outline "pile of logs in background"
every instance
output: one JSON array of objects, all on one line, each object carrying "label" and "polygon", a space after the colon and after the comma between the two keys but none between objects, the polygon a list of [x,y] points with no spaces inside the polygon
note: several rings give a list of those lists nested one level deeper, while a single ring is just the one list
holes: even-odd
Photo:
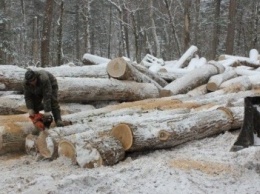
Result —
[{"label": "pile of logs in background", "polygon": [[[168,63],[149,55],[145,57],[141,64],[137,64],[126,58],[104,59],[100,65],[100,58],[87,54],[85,60],[91,61],[93,65],[83,66],[64,65],[57,67],[43,68],[56,76],[59,84],[59,97],[64,121],[73,124],[62,127],[54,127],[54,124],[50,129],[35,135],[37,131],[29,119],[24,101],[22,83],[26,68],[9,65],[0,65],[0,155],[14,152],[22,152],[46,159],[55,159],[60,156],[69,159],[72,163],[88,168],[97,167],[101,165],[113,165],[125,159],[125,154],[132,152],[170,148],[189,141],[215,135],[229,130],[240,129],[243,123],[244,111],[244,98],[248,96],[259,96],[260,92],[259,88],[260,84],[259,55],[255,49],[250,50],[249,57],[244,57],[225,55],[220,56],[219,61],[209,61],[196,55],[197,47],[192,46],[180,59],[172,63]],[[34,70],[40,70],[41,68],[29,67]]]}]

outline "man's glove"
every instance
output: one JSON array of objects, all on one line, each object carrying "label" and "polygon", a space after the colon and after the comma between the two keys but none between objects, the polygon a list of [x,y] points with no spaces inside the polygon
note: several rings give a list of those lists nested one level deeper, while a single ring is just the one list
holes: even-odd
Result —
[{"label": "man's glove", "polygon": [[53,120],[53,118],[50,112],[45,112],[43,116],[43,122],[46,127],[47,127],[48,129],[51,124]]}]

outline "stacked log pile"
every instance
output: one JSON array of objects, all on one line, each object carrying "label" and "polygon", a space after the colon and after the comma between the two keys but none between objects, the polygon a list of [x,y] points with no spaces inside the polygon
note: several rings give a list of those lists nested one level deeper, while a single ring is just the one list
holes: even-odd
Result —
[{"label": "stacked log pile", "polygon": [[[47,131],[42,132],[38,135],[33,135],[35,130],[27,115],[22,92],[22,81],[26,69],[8,65],[0,65],[0,133],[0,154],[24,151],[29,154],[38,155],[46,159],[54,159],[58,157],[70,158],[71,162],[85,168],[91,168],[103,165],[113,165],[124,159],[127,152],[145,151],[145,150],[170,148],[185,142],[215,135],[233,129],[238,129],[242,126],[244,110],[243,99],[248,96],[260,96],[259,61],[258,52],[253,49],[248,58],[228,55],[222,55],[218,61],[205,62],[205,58],[200,59],[196,55],[197,47],[192,46],[179,60],[172,64],[163,62],[150,57],[156,63],[143,61],[141,64],[137,64],[126,58],[116,58],[112,60],[105,59],[98,63],[99,58],[84,54],[85,66],[64,66],[43,68],[56,76],[59,84],[59,97],[63,114],[63,120],[72,122],[72,125],[59,128],[53,126]],[[93,102],[116,102],[116,105],[109,105],[102,108],[95,108],[90,105],[82,105]],[[36,71],[42,68],[30,67]]]}]

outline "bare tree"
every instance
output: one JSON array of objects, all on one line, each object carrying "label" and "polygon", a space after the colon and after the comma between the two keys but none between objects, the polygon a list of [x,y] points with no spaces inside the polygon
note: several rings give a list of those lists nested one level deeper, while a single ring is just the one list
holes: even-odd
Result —
[{"label": "bare tree", "polygon": [[187,50],[189,48],[190,44],[190,14],[191,0],[185,0],[184,3],[184,50]]},{"label": "bare tree", "polygon": [[227,32],[226,45],[226,54],[233,54],[234,47],[235,31],[236,15],[237,4],[237,0],[230,0],[229,3],[229,20]]},{"label": "bare tree", "polygon": [[221,0],[214,0],[214,5],[215,9],[214,14],[213,33],[212,46],[211,59],[215,59],[217,53],[217,49],[219,42],[220,24],[219,26],[220,20],[220,8]]},{"label": "bare tree", "polygon": [[179,57],[181,56],[181,52],[180,45],[177,35],[175,28],[174,20],[172,14],[172,0],[164,0],[165,5],[167,10],[170,22],[171,30],[172,28],[172,33],[176,46],[177,52]]},{"label": "bare tree", "polygon": [[52,20],[53,4],[53,0],[46,0],[45,11],[43,23],[42,37],[41,42],[41,66],[44,67],[48,65],[49,65],[49,60],[50,42],[51,28]]},{"label": "bare tree", "polygon": [[57,32],[58,34],[57,39],[58,37],[57,43],[58,41],[57,50],[57,65],[61,65],[62,63],[62,56],[63,54],[62,49],[62,45],[63,29],[63,21],[64,5],[64,1],[62,0],[60,6],[60,14],[58,22],[57,21],[58,25]]},{"label": "bare tree", "polygon": [[151,25],[152,33],[155,44],[155,53],[157,54],[154,54],[158,57],[160,57],[160,46],[156,30],[156,27],[155,22],[153,18],[153,0],[149,0],[149,16]]}]

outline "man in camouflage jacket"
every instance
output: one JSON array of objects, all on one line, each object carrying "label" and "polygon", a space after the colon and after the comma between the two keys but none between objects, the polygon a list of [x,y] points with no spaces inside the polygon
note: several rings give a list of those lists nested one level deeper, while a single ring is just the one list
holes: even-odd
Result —
[{"label": "man in camouflage jacket", "polygon": [[52,74],[47,71],[43,70],[36,71],[28,70],[25,74],[24,80],[23,82],[25,102],[28,109],[29,116],[33,117],[36,114],[40,112],[38,111],[44,110],[44,117],[48,118],[51,117],[51,111],[52,113],[57,127],[58,126],[63,126],[63,121],[62,123],[61,117],[60,108],[58,100],[58,84],[56,79]]}]

